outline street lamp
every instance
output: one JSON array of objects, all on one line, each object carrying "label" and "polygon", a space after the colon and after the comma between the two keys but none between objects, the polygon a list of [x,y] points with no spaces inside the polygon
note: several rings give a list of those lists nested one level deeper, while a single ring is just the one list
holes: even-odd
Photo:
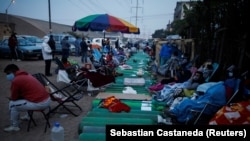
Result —
[{"label": "street lamp", "polygon": [[15,0],[11,0],[10,4],[8,6],[5,11],[6,13],[6,23],[8,23],[8,11],[9,7],[13,4],[11,3],[15,3]]},{"label": "street lamp", "polygon": [[48,4],[49,16],[49,32],[52,33],[51,20],[51,9],[50,0],[48,0]]}]

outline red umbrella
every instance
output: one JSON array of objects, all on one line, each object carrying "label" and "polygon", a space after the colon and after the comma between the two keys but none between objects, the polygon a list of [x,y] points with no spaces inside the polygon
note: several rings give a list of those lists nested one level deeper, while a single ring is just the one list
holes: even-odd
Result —
[{"label": "red umbrella", "polygon": [[93,14],[95,15],[90,15],[86,17],[80,19],[76,21],[75,21],[74,25],[72,28],[73,31],[79,30],[80,31],[104,31],[104,30],[108,32],[116,32],[127,33],[140,34],[140,29],[132,24],[120,18],[107,14]]}]

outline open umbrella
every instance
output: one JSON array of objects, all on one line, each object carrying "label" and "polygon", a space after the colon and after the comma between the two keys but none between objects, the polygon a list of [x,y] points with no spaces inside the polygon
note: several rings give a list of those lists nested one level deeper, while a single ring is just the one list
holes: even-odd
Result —
[{"label": "open umbrella", "polygon": [[93,14],[95,15],[90,15],[80,19],[76,21],[75,22],[72,28],[73,31],[79,30],[80,31],[104,31],[104,30],[108,32],[116,32],[127,33],[140,34],[140,32],[139,28],[128,22],[120,18],[107,14]]}]

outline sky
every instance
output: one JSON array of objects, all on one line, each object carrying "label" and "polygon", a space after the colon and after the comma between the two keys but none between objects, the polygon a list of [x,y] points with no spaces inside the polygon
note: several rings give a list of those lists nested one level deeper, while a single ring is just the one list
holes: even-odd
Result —
[{"label": "sky", "polygon": [[142,36],[147,36],[152,34],[156,30],[162,29],[166,29],[166,25],[173,20],[174,11],[178,0],[14,0],[14,3],[11,3],[11,0],[0,0],[0,13],[6,13],[7,8],[8,14],[21,16],[48,21],[49,21],[49,10],[48,1],[50,1],[51,13],[51,21],[57,23],[68,25],[73,25],[75,21],[89,15],[96,14],[104,14],[106,13],[123,19],[133,24],[140,28],[140,32]]}]

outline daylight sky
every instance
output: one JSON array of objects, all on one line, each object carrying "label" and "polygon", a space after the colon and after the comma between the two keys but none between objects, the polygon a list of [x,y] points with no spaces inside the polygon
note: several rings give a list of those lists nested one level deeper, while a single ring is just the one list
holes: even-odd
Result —
[{"label": "daylight sky", "polygon": [[[176,6],[176,2],[181,0],[50,0],[51,6],[51,21],[57,23],[69,25],[73,25],[75,21],[89,15],[96,14],[102,14],[106,13],[123,19],[139,27],[142,34],[148,35],[152,34],[155,30],[160,29],[165,29],[168,23],[173,21],[174,10]],[[8,14],[17,15],[26,17],[48,21],[49,20],[48,7],[48,0],[15,0],[10,6],[11,0],[0,0],[0,12],[5,13],[7,8]],[[137,12],[137,18],[135,17]]]}]

